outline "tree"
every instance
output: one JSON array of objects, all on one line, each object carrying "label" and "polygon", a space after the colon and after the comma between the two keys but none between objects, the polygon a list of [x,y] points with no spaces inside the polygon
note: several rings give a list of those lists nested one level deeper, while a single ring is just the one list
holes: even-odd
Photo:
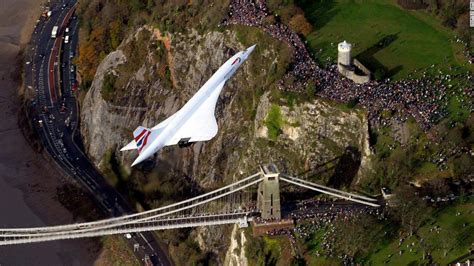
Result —
[{"label": "tree", "polygon": [[461,39],[463,39],[466,43],[470,43],[472,38],[472,30],[470,27],[470,17],[468,12],[465,12],[467,13],[461,15],[458,19],[457,22],[457,26],[456,26]]},{"label": "tree", "polygon": [[146,6],[146,4],[141,0],[131,0],[130,3],[130,5],[133,11],[135,12],[143,10]]},{"label": "tree", "polygon": [[452,159],[452,164],[451,168],[453,176],[457,178],[466,178],[470,176],[474,173],[474,159],[473,157],[468,155],[468,154],[463,153],[458,157]]},{"label": "tree", "polygon": [[290,19],[289,25],[292,30],[305,36],[309,34],[312,30],[312,25],[308,22],[303,14],[297,14]]},{"label": "tree", "polygon": [[431,210],[423,200],[416,195],[414,188],[408,185],[402,185],[397,188],[394,192],[395,196],[395,205],[392,209],[391,212],[393,216],[407,232],[411,235],[422,225],[430,214]]},{"label": "tree", "polygon": [[121,40],[120,35],[121,31],[120,23],[118,20],[114,20],[114,21],[110,23],[109,36],[110,34],[110,46],[112,49],[116,49],[119,45]]}]

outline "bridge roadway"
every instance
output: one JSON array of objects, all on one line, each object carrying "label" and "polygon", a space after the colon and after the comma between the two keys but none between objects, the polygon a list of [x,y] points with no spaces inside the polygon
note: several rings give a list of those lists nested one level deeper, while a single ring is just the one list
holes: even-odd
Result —
[{"label": "bridge roadway", "polygon": [[244,211],[239,212],[223,214],[212,214],[192,216],[169,217],[162,219],[151,219],[146,221],[134,223],[117,225],[117,226],[105,229],[95,229],[84,232],[61,232],[55,233],[21,234],[2,234],[0,237],[0,245],[6,245],[31,243],[67,239],[71,239],[87,237],[93,237],[117,234],[134,233],[160,230],[175,229],[191,227],[232,224],[238,224],[242,227],[246,227],[248,223],[251,213]]},{"label": "bridge roadway", "polygon": [[[201,195],[185,200],[165,206],[143,212],[126,215],[119,217],[112,218],[91,222],[66,225],[52,226],[33,228],[20,228],[0,229],[0,237],[11,234],[20,235],[30,234],[35,235],[41,233],[74,232],[89,230],[105,229],[120,225],[143,222],[179,214],[181,212],[188,211],[192,209],[214,201],[214,202],[236,192],[240,191],[258,183],[262,180],[260,173],[257,173],[231,184]],[[225,215],[232,210],[226,208],[223,210]]]},{"label": "bridge roadway", "polygon": [[[24,81],[27,88],[35,91],[35,100],[31,102],[30,115],[36,130],[45,148],[62,171],[67,175],[72,177],[87,190],[94,199],[102,212],[108,216],[115,217],[133,213],[134,211],[125,199],[114,189],[109,185],[78,146],[80,142],[80,136],[77,131],[78,119],[78,110],[72,87],[76,83],[75,74],[76,68],[71,64],[77,48],[78,34],[77,19],[73,14],[76,7],[76,0],[64,0],[50,2],[52,13],[51,19],[41,18],[36,26],[25,55],[25,72]],[[154,265],[172,265],[165,253],[159,246],[152,233],[139,233],[136,238],[128,240],[130,248],[139,243],[140,249],[134,252],[140,262],[149,257]],[[56,25],[60,26],[57,39],[51,39],[52,28]],[[65,44],[62,39],[66,27],[69,27],[69,43]],[[66,108],[64,112],[59,111],[63,102]],[[58,62],[58,54],[62,62]]]},{"label": "bridge roadway", "polygon": [[[237,223],[242,227],[247,226],[247,220],[259,214],[259,210],[247,210],[246,204],[240,198],[237,205],[224,204],[219,210],[210,211],[205,208],[199,208],[207,204],[211,204],[227,198],[235,199],[232,195],[259,183],[266,178],[264,173],[260,172],[210,192],[179,202],[144,212],[93,222],[67,225],[32,228],[18,228],[0,229],[0,245],[16,244],[85,237],[122,233],[139,232],[153,230],[160,230],[199,226]],[[333,189],[291,176],[279,174],[281,180],[305,188],[313,190],[370,207],[380,207],[372,198]],[[350,206],[343,203],[335,204],[345,207]],[[199,213],[203,209],[208,212]],[[325,204],[322,204],[323,210]]]}]

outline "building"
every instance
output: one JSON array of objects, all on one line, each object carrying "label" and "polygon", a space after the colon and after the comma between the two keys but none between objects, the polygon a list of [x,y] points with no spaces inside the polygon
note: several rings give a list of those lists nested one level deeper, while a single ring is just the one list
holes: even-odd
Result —
[{"label": "building", "polygon": [[352,46],[349,42],[344,41],[338,44],[338,69],[339,73],[348,78],[352,80],[356,83],[365,83],[370,81],[371,72],[356,59],[352,60],[351,56],[351,52]]}]

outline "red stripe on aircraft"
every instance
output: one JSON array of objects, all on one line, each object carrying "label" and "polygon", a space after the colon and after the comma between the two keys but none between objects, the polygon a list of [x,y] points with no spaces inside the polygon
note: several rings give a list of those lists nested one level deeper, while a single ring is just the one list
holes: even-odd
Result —
[{"label": "red stripe on aircraft", "polygon": [[143,129],[141,133],[137,136],[135,137],[135,141],[138,141],[147,131],[147,129]]},{"label": "red stripe on aircraft", "polygon": [[144,141],[142,145],[139,149],[138,152],[140,153],[145,146],[146,146],[149,135],[150,137],[151,131],[148,131],[146,137],[145,135]]}]

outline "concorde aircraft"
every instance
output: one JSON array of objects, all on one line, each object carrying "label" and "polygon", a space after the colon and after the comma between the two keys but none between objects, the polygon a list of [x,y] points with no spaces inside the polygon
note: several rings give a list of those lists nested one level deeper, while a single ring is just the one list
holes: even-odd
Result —
[{"label": "concorde aircraft", "polygon": [[132,167],[150,157],[164,146],[178,145],[182,147],[198,141],[208,141],[217,135],[218,128],[215,116],[215,109],[218,98],[225,83],[248,57],[254,49],[256,44],[246,49],[237,53],[224,63],[198,91],[181,109],[157,125],[152,128],[148,128],[140,126],[134,130],[133,135],[134,139],[120,150],[123,151],[137,149],[139,154],[135,161],[132,163]]}]

